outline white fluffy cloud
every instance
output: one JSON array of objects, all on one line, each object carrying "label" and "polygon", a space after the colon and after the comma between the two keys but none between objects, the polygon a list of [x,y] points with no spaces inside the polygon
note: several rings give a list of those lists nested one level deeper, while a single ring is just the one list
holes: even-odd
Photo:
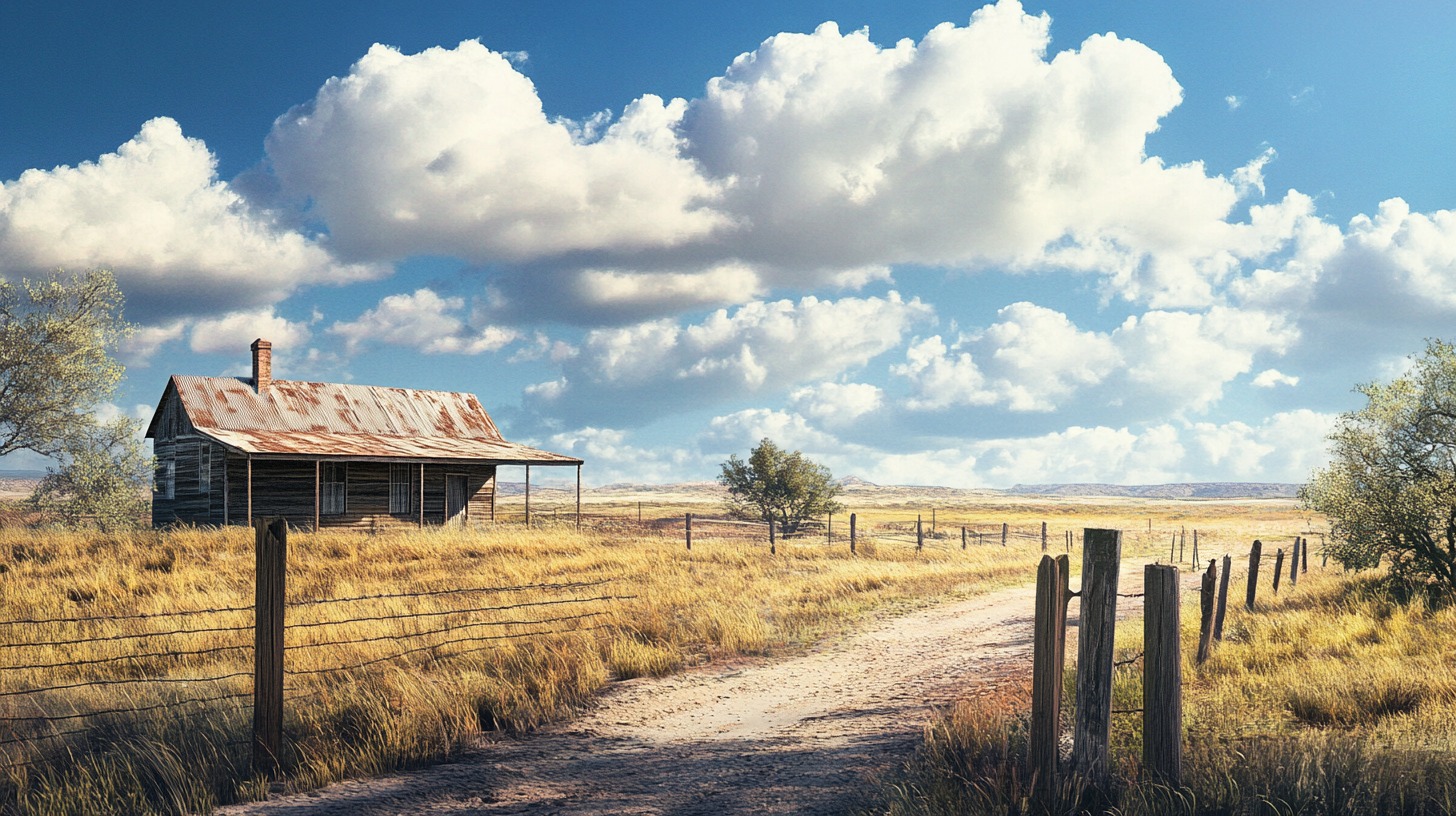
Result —
[{"label": "white fluffy cloud", "polygon": [[1259,354],[1281,354],[1298,335],[1280,319],[1263,312],[1216,307],[1204,313],[1155,311],[1129,317],[1110,334],[1080,330],[1061,312],[1024,302],[1003,308],[990,328],[963,335],[951,345],[938,334],[910,344],[905,361],[890,370],[908,382],[912,392],[905,405],[912,410],[931,411],[964,406],[1001,406],[1013,412],[1048,412],[1068,409],[1075,397],[1089,406],[1139,406],[1165,412],[1202,411],[1221,397],[1227,384],[1249,371]]},{"label": "white fluffy cloud", "polygon": [[884,406],[884,391],[877,386],[864,383],[845,383],[824,382],[794,390],[789,396],[791,406],[799,413],[829,428],[836,428],[851,425],[862,417],[874,414]]},{"label": "white fluffy cloud", "polygon": [[432,290],[423,288],[412,293],[385,296],[376,307],[365,312],[354,321],[334,323],[327,331],[344,339],[347,352],[352,355],[368,344],[387,344],[411,348],[427,353],[478,354],[501,349],[519,337],[517,330],[495,326],[472,326],[458,315],[464,308],[465,300],[459,297],[442,297]]},{"label": "white fluffy cloud", "polygon": [[311,331],[306,323],[291,321],[277,315],[271,306],[255,310],[232,312],[219,317],[199,320],[191,324],[189,345],[192,351],[199,353],[230,353],[242,358],[248,358],[251,342],[260,338],[269,340],[273,345],[276,354],[285,358],[289,356],[301,357],[311,337]]},{"label": "white fluffy cloud", "polygon": [[284,189],[309,198],[340,246],[356,258],[394,259],[416,254],[448,254],[479,262],[528,259],[586,250],[671,246],[704,235],[728,222],[709,206],[718,189],[679,154],[675,129],[686,103],[646,95],[628,105],[618,120],[596,133],[596,122],[581,126],[547,117],[533,84],[507,58],[471,40],[452,49],[434,48],[410,56],[377,44],[342,77],[329,80],[312,101],[279,118],[267,140],[268,155]]},{"label": "white fluffy cloud", "polygon": [[906,301],[893,291],[884,297],[823,300],[810,296],[797,301],[752,302],[732,311],[718,310],[699,323],[684,325],[666,319],[620,328],[595,330],[587,334],[577,356],[563,362],[564,378],[530,389],[527,404],[545,414],[598,417],[592,421],[642,422],[665,412],[687,406],[706,406],[725,399],[779,393],[803,382],[830,378],[865,363],[899,344],[910,325],[930,317],[931,310],[917,299]]},{"label": "white fluffy cloud", "polygon": [[126,296],[129,315],[147,322],[161,322],[172,316],[206,314],[275,303],[305,284],[341,283],[379,276],[384,270],[374,266],[338,263],[320,242],[281,225],[265,213],[250,209],[236,191],[216,176],[216,161],[203,142],[184,136],[176,121],[159,117],[144,124],[137,136],[94,162],[24,172],[18,179],[0,184],[0,266],[15,274],[56,268],[105,266],[114,270]]}]

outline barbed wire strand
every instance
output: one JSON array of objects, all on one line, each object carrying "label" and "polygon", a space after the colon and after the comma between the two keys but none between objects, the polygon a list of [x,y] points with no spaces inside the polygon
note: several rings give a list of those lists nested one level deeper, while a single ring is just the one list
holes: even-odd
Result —
[{"label": "barbed wire strand", "polygon": [[231,613],[253,611],[253,605],[243,607],[223,607],[152,613],[141,613],[50,618],[37,618],[0,620],[0,627],[6,626],[51,624],[150,619],[188,616],[194,615]]},{"label": "barbed wire strand", "polygon": [[[351,671],[377,664],[391,661],[417,653],[444,648],[461,643],[505,640],[536,636],[549,636],[589,632],[609,628],[609,624],[593,627],[565,630],[537,631],[489,636],[475,636],[455,639],[408,649],[394,654],[342,666],[318,669],[302,670],[285,670],[285,675],[302,676]],[[457,651],[457,655],[471,653],[478,650]]]},{"label": "barbed wire strand", "polygon": [[253,671],[245,671],[210,677],[194,678],[161,678],[151,677],[106,679],[94,680],[62,685],[21,690],[0,691],[0,698],[29,695],[82,688],[140,684],[167,684],[215,682],[253,676]]},{"label": "barbed wire strand", "polygon": [[96,643],[190,634],[201,634],[254,631],[255,626],[219,627],[207,627],[192,629],[181,629],[158,632],[147,632],[95,637],[18,643],[0,643],[0,649],[36,647],[48,647]]},{"label": "barbed wire strand", "polygon": [[54,722],[131,713],[143,713],[194,704],[203,704],[234,699],[253,698],[253,692],[219,695],[203,698],[190,698],[147,706],[109,709],[65,715],[0,716],[0,722],[12,723],[19,722]]},{"label": "barbed wire strand", "polygon": [[589,588],[613,582],[616,579],[602,579],[595,581],[546,583],[499,587],[456,588],[416,592],[387,593],[346,597],[289,601],[285,606],[292,607],[300,607],[325,604],[412,597],[429,597],[453,594],[482,593],[502,593],[535,590]]},{"label": "barbed wire strand", "polygon": [[515,604],[426,612],[394,613],[335,620],[285,624],[285,629],[305,629],[354,623],[443,616],[483,612],[504,611],[545,606],[617,600],[632,599],[637,596],[598,596],[587,598],[561,599],[526,602]]},{"label": "barbed wire strand", "polygon": [[304,643],[285,646],[285,652],[324,647],[387,641],[396,641],[406,637],[425,637],[484,626],[543,625],[561,622],[594,618],[610,614],[609,612],[598,611],[568,616],[561,616],[528,621],[481,621],[414,633],[385,635],[309,643]]},{"label": "barbed wire strand", "polygon": [[0,672],[64,668],[107,664],[139,659],[161,658],[192,657],[229,651],[237,651],[255,649],[253,644],[216,647],[192,650],[180,650],[131,654],[112,657],[49,663],[42,663],[14,666],[0,666]]}]

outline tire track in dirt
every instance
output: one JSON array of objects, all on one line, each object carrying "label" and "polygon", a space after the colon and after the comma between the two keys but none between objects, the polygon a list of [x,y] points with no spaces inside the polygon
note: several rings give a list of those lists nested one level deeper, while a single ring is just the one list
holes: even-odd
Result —
[{"label": "tire track in dirt", "polygon": [[[873,777],[903,762],[917,747],[933,710],[1029,673],[1034,588],[1021,585],[872,622],[867,628],[791,658],[743,660],[696,669],[666,678],[641,679],[612,684],[583,716],[516,738],[487,736],[452,762],[420,770],[340,783],[314,792],[219,809],[228,816],[381,816],[399,814],[458,814],[462,816],[584,816],[762,814],[839,814],[862,802]],[[1122,592],[1138,592],[1142,571],[1124,568]],[[1138,607],[1125,598],[1119,617]]]}]

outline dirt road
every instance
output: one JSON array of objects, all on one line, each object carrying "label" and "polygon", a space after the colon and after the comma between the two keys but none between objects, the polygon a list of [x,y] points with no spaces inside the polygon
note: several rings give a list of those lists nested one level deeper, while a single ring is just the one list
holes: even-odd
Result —
[{"label": "dirt road", "polygon": [[[615,683],[586,716],[520,738],[485,741],[455,762],[418,771],[338,784],[317,792],[224,809],[229,816],[288,814],[363,816],[403,814],[562,814],[569,816],[768,814],[838,814],[858,802],[871,775],[896,766],[914,751],[932,709],[1030,670],[1032,587],[1021,586],[877,621],[859,633],[824,644],[799,657],[711,666],[666,678]],[[1134,571],[1124,568],[1124,588]]]}]

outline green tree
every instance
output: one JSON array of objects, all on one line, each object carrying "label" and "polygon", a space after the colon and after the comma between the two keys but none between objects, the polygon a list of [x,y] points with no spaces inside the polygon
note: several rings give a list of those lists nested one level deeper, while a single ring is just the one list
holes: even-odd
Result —
[{"label": "green tree", "polygon": [[754,448],[746,462],[733,455],[721,465],[721,473],[717,480],[729,490],[728,510],[736,517],[776,522],[785,532],[794,532],[804,520],[817,515],[836,511],[840,507],[835,500],[841,488],[833,482],[829,469],[806,458],[798,451],[786,452],[766,437]]},{"label": "green tree", "polygon": [[1331,459],[1327,466],[1314,472],[1300,494],[1307,507],[1325,515],[1331,522],[1330,554],[1347,568],[1372,568],[1385,556],[1397,576],[1435,581],[1456,589],[1456,349],[1449,343],[1432,339],[1405,374],[1387,383],[1362,384],[1356,388],[1368,401],[1360,410],[1340,415],[1329,438]]},{"label": "green tree", "polygon": [[45,455],[58,454],[69,440],[80,439],[91,432],[94,408],[111,395],[124,370],[111,354],[132,328],[122,318],[122,296],[110,271],[96,268],[78,274],[57,270],[36,280],[0,281],[0,456],[19,450],[29,450]]},{"label": "green tree", "polygon": [[134,527],[146,520],[152,460],[145,452],[140,433],[142,429],[139,422],[125,417],[118,417],[109,422],[92,424],[82,432],[68,437],[56,454],[58,465],[50,469],[30,498],[33,507],[69,527],[93,526],[110,531]]}]

